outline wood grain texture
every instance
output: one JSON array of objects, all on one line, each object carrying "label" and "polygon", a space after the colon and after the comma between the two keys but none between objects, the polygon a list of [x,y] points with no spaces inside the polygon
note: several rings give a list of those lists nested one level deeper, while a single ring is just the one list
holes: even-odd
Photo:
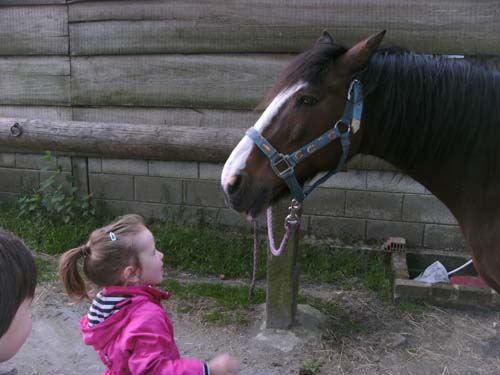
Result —
[{"label": "wood grain texture", "polygon": [[311,45],[323,29],[328,29],[339,42],[351,44],[383,29],[389,30],[384,41],[390,44],[401,45],[419,52],[446,54],[500,54],[500,3],[496,0],[379,0],[375,1],[359,0],[290,0],[285,3],[272,0],[244,1],[206,0],[202,2],[193,0],[150,0],[141,2],[131,1],[96,1],[69,5],[72,53],[76,55],[153,53],[224,53],[299,52]]},{"label": "wood grain texture", "polygon": [[4,57],[0,59],[0,105],[70,105],[70,62],[68,57]]},{"label": "wood grain texture", "polygon": [[50,120],[72,120],[73,116],[71,107],[45,106],[10,106],[0,105],[0,117],[13,117],[28,118]]},{"label": "wood grain texture", "polygon": [[[73,110],[73,120],[77,121],[96,122],[106,122],[161,125],[166,126],[216,127],[246,129],[254,125],[260,116],[261,112],[254,111],[223,110],[200,108],[147,108],[125,107],[75,107]],[[12,117],[24,117],[22,116],[9,116]],[[0,114],[3,112],[0,106]]]},{"label": "wood grain texture", "polygon": [[67,10],[65,6],[18,6],[14,7],[0,7],[0,55],[67,55],[69,50],[69,46]]},{"label": "wood grain texture", "polygon": [[[244,133],[243,129],[189,127],[182,126],[176,127],[172,126],[128,124],[64,121],[34,120],[15,118],[0,118],[0,148],[6,148],[10,151],[15,150],[34,152],[42,152],[48,150],[64,154],[119,158],[131,158],[165,160],[220,162],[226,160],[232,150]],[[22,130],[21,135],[17,136],[13,135],[13,128],[14,124]]]},{"label": "wood grain texture", "polygon": [[246,55],[242,56],[208,55],[189,56],[185,55],[149,55],[147,56],[118,56],[80,57],[72,59],[72,101],[73,105],[96,106],[111,106],[116,105],[131,106],[178,107],[200,107],[226,109],[252,109],[263,97],[291,57],[283,56]]},{"label": "wood grain texture", "polygon": [[31,5],[41,5],[62,4],[66,4],[66,0],[1,0],[0,4],[0,8],[3,6],[12,6]]}]

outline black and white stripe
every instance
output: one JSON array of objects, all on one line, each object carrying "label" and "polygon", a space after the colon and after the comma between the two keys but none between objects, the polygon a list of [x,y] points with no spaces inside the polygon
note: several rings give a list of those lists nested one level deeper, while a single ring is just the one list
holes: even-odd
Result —
[{"label": "black and white stripe", "polygon": [[120,310],[116,305],[129,297],[123,296],[104,296],[100,291],[94,299],[90,308],[87,315],[88,319],[88,324],[90,328],[102,322],[110,316]]}]

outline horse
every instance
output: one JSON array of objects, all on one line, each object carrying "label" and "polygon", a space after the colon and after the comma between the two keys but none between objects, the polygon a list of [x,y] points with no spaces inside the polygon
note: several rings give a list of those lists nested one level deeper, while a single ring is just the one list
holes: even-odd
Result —
[{"label": "horse", "polygon": [[[500,292],[500,73],[469,61],[441,56],[419,54],[400,47],[380,47],[385,31],[373,35],[349,47],[338,44],[325,30],[312,47],[295,57],[280,75],[264,101],[265,111],[234,149],[225,164],[221,176],[221,185],[228,204],[251,219],[256,217],[267,207],[291,190],[301,190],[305,183],[324,171],[337,171],[342,158],[348,160],[357,154],[372,155],[387,161],[420,183],[446,205],[457,220],[472,255],[474,265],[480,276],[495,290]],[[361,87],[362,114],[343,120],[348,107],[352,108],[353,84]],[[307,150],[326,134],[331,141],[298,162],[290,156],[301,154],[295,150]],[[282,174],[291,172],[295,181],[292,185]],[[268,148],[279,156],[269,162]]]}]

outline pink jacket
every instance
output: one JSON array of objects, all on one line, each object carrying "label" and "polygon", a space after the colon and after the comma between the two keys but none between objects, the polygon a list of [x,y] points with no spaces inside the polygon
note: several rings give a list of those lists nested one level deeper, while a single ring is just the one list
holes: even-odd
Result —
[{"label": "pink jacket", "polygon": [[200,360],[181,358],[174,339],[174,333],[172,324],[160,301],[169,298],[170,294],[149,286],[138,286],[126,287],[114,286],[103,289],[103,295],[132,295],[132,297],[119,303],[120,310],[102,322],[92,327],[88,327],[87,314],[80,320],[80,327],[83,333],[85,343],[94,347],[107,369],[102,375],[205,375],[204,362]]}]

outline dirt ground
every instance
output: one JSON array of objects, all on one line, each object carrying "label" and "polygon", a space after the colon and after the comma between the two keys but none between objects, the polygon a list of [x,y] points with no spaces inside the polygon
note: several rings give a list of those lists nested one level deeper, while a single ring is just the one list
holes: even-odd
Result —
[{"label": "dirt ground", "polygon": [[[460,310],[429,306],[420,311],[408,313],[388,302],[383,302],[358,284],[346,291],[338,285],[319,285],[302,283],[301,293],[336,302],[339,310],[329,320],[312,329],[296,328],[289,332],[261,331],[262,306],[246,311],[247,322],[218,326],[203,324],[200,316],[202,309],[182,309],[184,301],[173,298],[165,304],[174,323],[177,343],[183,356],[207,359],[219,353],[229,352],[241,358],[243,374],[279,375],[296,374],[305,366],[311,369],[321,366],[320,374],[500,374],[500,312],[486,309]],[[87,304],[79,305],[70,304],[58,284],[44,283],[38,289],[33,309],[33,330],[27,342],[19,353],[8,362],[0,364],[0,375],[48,375],[99,374],[104,370],[93,350],[83,344],[78,328],[78,321],[87,308]]]}]

